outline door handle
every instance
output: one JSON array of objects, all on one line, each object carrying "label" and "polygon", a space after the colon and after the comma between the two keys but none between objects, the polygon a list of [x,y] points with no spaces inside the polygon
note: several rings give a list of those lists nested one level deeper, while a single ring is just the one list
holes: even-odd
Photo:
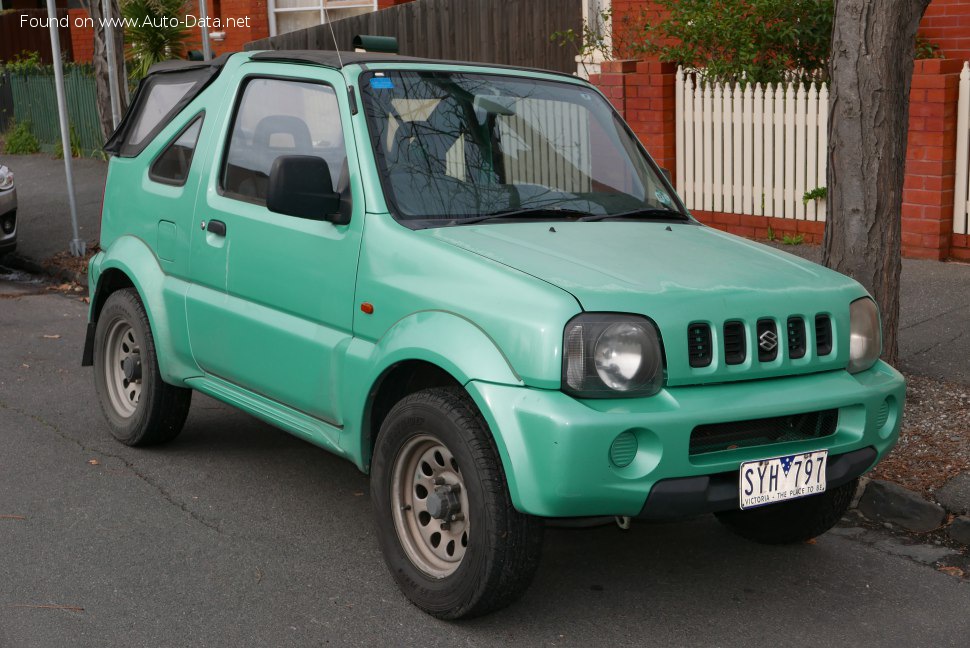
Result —
[{"label": "door handle", "polygon": [[206,228],[208,232],[218,236],[225,236],[227,231],[226,224],[222,221],[213,219],[208,221]]}]

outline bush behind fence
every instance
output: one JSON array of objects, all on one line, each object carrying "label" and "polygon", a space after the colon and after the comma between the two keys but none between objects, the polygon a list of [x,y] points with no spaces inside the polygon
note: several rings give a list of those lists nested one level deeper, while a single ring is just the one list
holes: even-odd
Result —
[{"label": "bush behind fence", "polygon": [[[0,82],[12,97],[13,118],[16,123],[29,122],[32,132],[44,148],[52,150],[61,142],[54,75],[42,68],[35,72],[0,72]],[[82,155],[89,155],[102,148],[103,143],[96,101],[95,79],[89,71],[79,68],[69,68],[64,71],[65,90],[67,99],[69,124],[74,134],[74,141],[80,146]]]}]

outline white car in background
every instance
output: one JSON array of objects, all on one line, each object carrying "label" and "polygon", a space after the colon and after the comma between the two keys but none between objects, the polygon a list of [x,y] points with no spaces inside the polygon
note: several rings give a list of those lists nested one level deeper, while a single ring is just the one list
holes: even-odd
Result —
[{"label": "white car in background", "polygon": [[17,222],[16,218],[17,208],[17,198],[13,172],[0,161],[0,258],[16,249],[17,239]]}]

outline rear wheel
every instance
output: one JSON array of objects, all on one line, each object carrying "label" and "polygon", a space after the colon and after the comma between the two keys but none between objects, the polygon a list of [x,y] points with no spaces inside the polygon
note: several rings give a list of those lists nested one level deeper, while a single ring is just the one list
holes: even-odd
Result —
[{"label": "rear wheel", "polygon": [[439,618],[454,619],[478,616],[508,605],[526,591],[537,569],[544,527],[539,519],[519,513],[512,506],[500,460],[487,426],[467,394],[459,388],[432,388],[408,396],[393,407],[381,427],[372,462],[372,498],[375,505],[379,540],[387,565],[406,596],[419,608]]},{"label": "rear wheel", "polygon": [[153,338],[147,314],[135,290],[129,288],[116,291],[108,297],[98,319],[94,347],[95,385],[101,407],[113,436],[121,442],[131,446],[151,445],[169,441],[179,435],[187,416],[191,400],[191,390],[172,386],[162,380],[159,371]]},{"label": "rear wheel", "polygon": [[820,494],[748,510],[738,510],[716,513],[717,519],[734,532],[746,539],[765,544],[786,544],[803,542],[823,534],[835,526],[848,509],[858,484],[858,479]]}]

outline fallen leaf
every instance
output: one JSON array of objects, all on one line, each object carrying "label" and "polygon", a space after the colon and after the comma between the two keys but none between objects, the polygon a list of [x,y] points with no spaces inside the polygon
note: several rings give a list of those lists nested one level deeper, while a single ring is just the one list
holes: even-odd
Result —
[{"label": "fallen leaf", "polygon": [[817,544],[817,540],[814,538],[811,539],[807,540],[806,539],[805,544],[813,545],[815,545]]},{"label": "fallen leaf", "polygon": [[364,495],[364,492],[362,491],[356,491],[352,494],[356,497],[359,497]]},{"label": "fallen leaf", "polygon": [[89,459],[87,462],[88,464],[93,465],[100,465],[100,461],[96,459]]},{"label": "fallen leaf", "polygon": [[964,577],[964,572],[961,568],[954,566],[944,566],[937,569],[942,572],[953,576],[960,577]]},{"label": "fallen leaf", "polygon": [[60,334],[44,334],[42,337],[45,339],[58,339],[62,338]]},{"label": "fallen leaf", "polygon": [[25,363],[22,363],[21,367],[24,368],[30,368],[30,365]]}]

